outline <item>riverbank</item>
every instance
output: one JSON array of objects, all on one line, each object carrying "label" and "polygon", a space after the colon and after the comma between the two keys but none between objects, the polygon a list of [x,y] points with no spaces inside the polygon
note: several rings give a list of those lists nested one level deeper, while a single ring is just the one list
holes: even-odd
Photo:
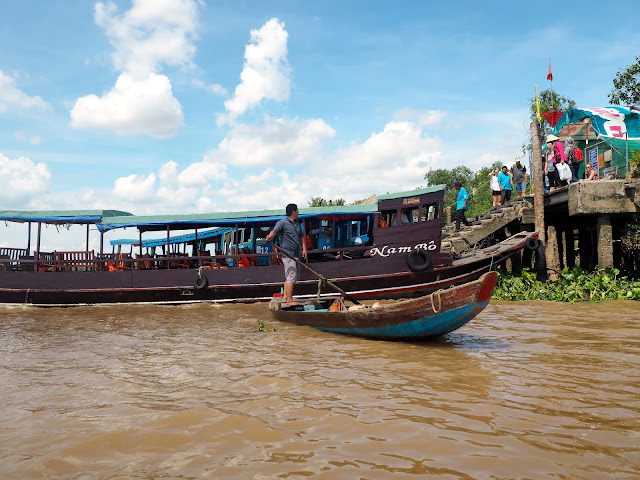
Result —
[{"label": "riverbank", "polygon": [[568,302],[581,302],[585,301],[598,302],[609,299],[614,300],[640,300],[640,280],[632,280],[625,276],[620,276],[620,271],[615,268],[596,269],[592,272],[585,272],[579,266],[572,269],[564,268],[561,273],[561,280],[544,282],[537,281],[535,272],[531,272],[527,269],[523,269],[522,274],[518,276],[512,275],[503,270],[499,271],[499,277],[491,299],[518,301],[527,300],[542,300]]}]

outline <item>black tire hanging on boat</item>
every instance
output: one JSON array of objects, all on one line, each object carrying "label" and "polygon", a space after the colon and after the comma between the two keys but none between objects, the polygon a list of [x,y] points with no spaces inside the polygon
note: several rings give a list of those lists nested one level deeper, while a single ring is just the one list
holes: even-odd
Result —
[{"label": "black tire hanging on boat", "polygon": [[537,250],[538,246],[538,240],[531,236],[530,236],[526,238],[525,248],[532,252]]},{"label": "black tire hanging on boat", "polygon": [[422,248],[418,248],[412,250],[407,256],[407,263],[409,267],[412,271],[420,271],[429,270],[433,269],[432,259],[430,253],[426,250]]},{"label": "black tire hanging on boat", "polygon": [[205,289],[208,285],[208,280],[206,276],[202,274],[197,274],[194,280],[194,286],[196,290],[200,290]]}]

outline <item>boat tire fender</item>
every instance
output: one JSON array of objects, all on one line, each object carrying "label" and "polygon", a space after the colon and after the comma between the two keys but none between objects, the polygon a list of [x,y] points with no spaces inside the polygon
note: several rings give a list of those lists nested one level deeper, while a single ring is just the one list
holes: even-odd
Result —
[{"label": "boat tire fender", "polygon": [[206,276],[202,274],[198,273],[195,278],[194,281],[194,287],[196,290],[200,290],[205,289],[208,285],[208,280]]},{"label": "boat tire fender", "polygon": [[529,236],[526,240],[525,247],[526,248],[530,251],[536,251],[538,247],[538,240],[533,237]]},{"label": "boat tire fender", "polygon": [[407,256],[407,263],[409,267],[412,271],[420,271],[429,270],[433,269],[432,259],[430,253],[426,250],[422,248],[418,248],[412,250]]}]

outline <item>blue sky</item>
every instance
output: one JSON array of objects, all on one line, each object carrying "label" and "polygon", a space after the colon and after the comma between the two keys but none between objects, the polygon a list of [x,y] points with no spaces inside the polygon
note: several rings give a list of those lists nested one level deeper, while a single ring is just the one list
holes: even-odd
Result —
[{"label": "blue sky", "polygon": [[305,207],[311,197],[342,198],[350,202],[376,194],[425,186],[424,175],[430,168],[450,168],[463,164],[475,169],[495,162],[513,162],[528,134],[528,102],[537,83],[540,90],[548,88],[547,67],[551,57],[555,91],[572,98],[582,107],[605,106],[615,72],[635,62],[640,36],[629,16],[637,16],[635,1],[617,1],[615,13],[601,3],[573,2],[292,1],[119,0],[114,2],[2,0],[0,22],[0,170],[4,185],[0,192],[0,209],[119,209],[138,214],[175,213],[281,208],[291,201]]}]

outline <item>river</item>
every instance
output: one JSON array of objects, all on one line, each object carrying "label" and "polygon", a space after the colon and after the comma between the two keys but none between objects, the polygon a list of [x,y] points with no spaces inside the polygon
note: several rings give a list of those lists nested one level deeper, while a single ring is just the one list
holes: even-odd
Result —
[{"label": "river", "polygon": [[[599,304],[564,304],[541,302],[493,302],[469,325],[439,340],[419,343],[373,341],[335,335],[272,320],[266,305],[121,306],[50,309],[0,307],[0,479],[412,479],[432,476],[441,479],[640,479],[640,302],[611,302]],[[277,331],[258,332],[258,320]]]}]

